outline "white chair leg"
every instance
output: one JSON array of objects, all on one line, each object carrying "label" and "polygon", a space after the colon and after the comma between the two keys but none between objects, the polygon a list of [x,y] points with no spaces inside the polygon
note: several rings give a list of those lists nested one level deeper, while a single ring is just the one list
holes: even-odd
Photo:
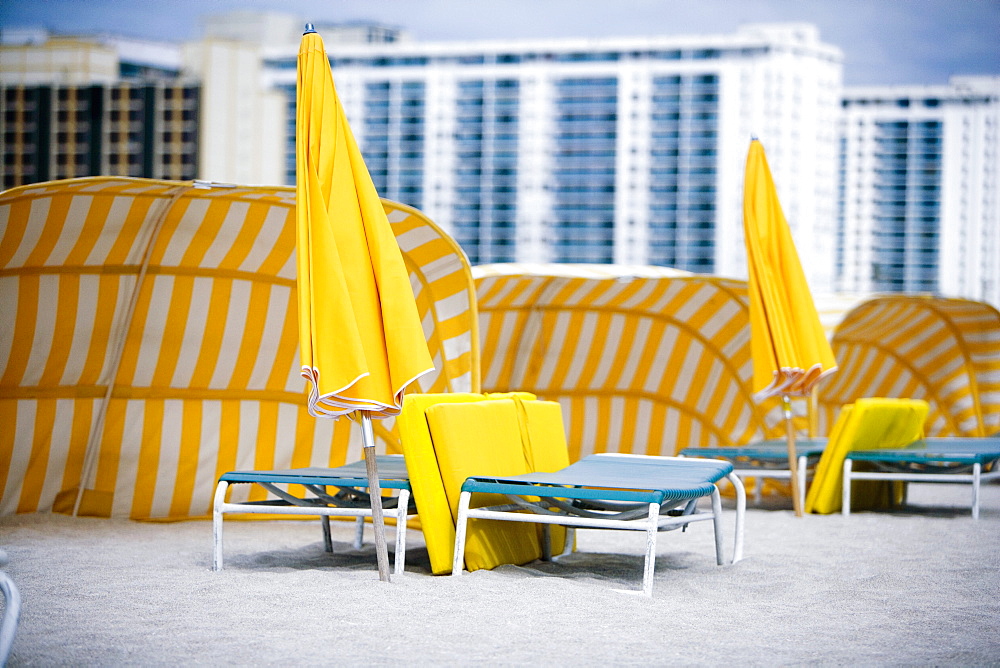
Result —
[{"label": "white chair leg", "polygon": [[850,515],[851,495],[851,482],[852,460],[845,458],[843,468],[842,493],[842,515]]},{"label": "white chair leg", "polygon": [[363,542],[365,521],[363,516],[356,517],[355,528],[355,534],[353,544],[354,550],[360,550],[363,546]]},{"label": "white chair leg", "polygon": [[407,515],[407,511],[409,496],[409,490],[401,489],[399,495],[397,508],[396,527],[395,556],[394,563],[394,573],[399,576],[405,568],[406,535]]},{"label": "white chair leg", "polygon": [[[572,553],[575,542],[575,528],[570,526],[564,526],[565,531],[564,536],[564,541],[561,547],[558,554],[553,553],[551,559],[554,562],[558,561],[559,559]],[[542,525],[546,527],[549,525]]]},{"label": "white chair leg", "polygon": [[566,527],[565,536],[562,552],[558,556],[560,557],[568,555],[572,553],[575,545],[575,534],[576,530],[575,527]]},{"label": "white chair leg", "polygon": [[227,481],[220,481],[214,496],[213,507],[213,560],[212,571],[220,571],[223,567],[223,514],[222,510],[228,485]]},{"label": "white chair leg", "polygon": [[471,499],[471,492],[462,491],[460,497],[456,527],[456,534],[454,550],[452,576],[458,576],[462,574],[467,525],[468,520],[467,515]]},{"label": "white chair leg", "polygon": [[[0,617],[0,666],[6,666],[11,652],[21,612],[21,595],[13,580],[9,578],[5,572],[0,571],[0,594],[4,600],[5,606],[3,613]],[[0,567],[5,566],[6,555],[0,550]]]},{"label": "white chair leg", "polygon": [[761,504],[763,495],[763,491],[764,477],[758,477],[754,479],[754,503],[757,507]]},{"label": "white chair leg", "polygon": [[798,466],[797,474],[798,478],[798,486],[800,506],[799,507],[804,510],[805,506],[807,478],[807,457],[799,457],[797,462]]},{"label": "white chair leg", "polygon": [[736,490],[736,508],[735,531],[734,548],[732,564],[739,562],[742,559],[744,546],[744,529],[746,502],[746,495],[744,486],[738,475],[734,471],[727,475]]},{"label": "white chair leg", "polygon": [[722,512],[721,495],[717,486],[714,486],[711,496],[711,501],[713,518],[712,519],[714,528],[717,565],[723,565],[724,561],[722,539],[722,533],[723,533],[721,521]]},{"label": "white chair leg", "polygon": [[973,465],[973,481],[972,485],[973,489],[972,508],[972,515],[973,519],[978,520],[979,516],[980,492],[981,472],[981,466],[978,462]]},{"label": "white chair leg", "polygon": [[652,597],[653,584],[653,580],[655,569],[655,554],[658,529],[658,522],[660,507],[658,503],[650,503],[649,507],[648,524],[646,533],[647,539],[642,592],[645,596]]},{"label": "white chair leg", "polygon": [[333,553],[332,537],[331,533],[329,516],[323,515],[321,518],[321,526],[323,534],[325,552],[329,553]]}]

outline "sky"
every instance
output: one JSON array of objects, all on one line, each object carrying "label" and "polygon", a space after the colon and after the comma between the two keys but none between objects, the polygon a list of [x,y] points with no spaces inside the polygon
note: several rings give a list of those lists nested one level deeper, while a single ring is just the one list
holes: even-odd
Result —
[{"label": "sky", "polygon": [[824,42],[837,46],[844,52],[844,81],[846,85],[944,84],[951,75],[1000,75],[1000,0],[1,0],[0,27],[34,25],[62,32],[112,32],[127,36],[174,41],[198,39],[201,29],[200,17],[243,8],[286,12],[311,22],[341,22],[368,20],[407,29],[416,40],[445,40],[592,37],[725,33],[733,33],[741,23],[790,21],[815,23]]}]

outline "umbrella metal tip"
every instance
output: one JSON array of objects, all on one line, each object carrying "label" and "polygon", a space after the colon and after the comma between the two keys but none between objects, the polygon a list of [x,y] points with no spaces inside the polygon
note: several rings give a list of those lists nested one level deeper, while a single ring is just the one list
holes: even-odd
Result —
[{"label": "umbrella metal tip", "polygon": [[306,23],[305,25],[305,29],[303,34],[315,33],[316,31],[313,24],[311,23]]}]

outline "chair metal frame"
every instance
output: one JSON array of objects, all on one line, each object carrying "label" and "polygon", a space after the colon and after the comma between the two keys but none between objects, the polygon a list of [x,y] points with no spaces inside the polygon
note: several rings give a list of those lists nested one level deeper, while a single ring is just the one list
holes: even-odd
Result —
[{"label": "chair metal frame", "polygon": [[[357,518],[354,548],[360,549],[363,541],[364,519],[372,516],[372,508],[366,491],[368,484],[364,461],[358,461],[341,467],[293,469],[277,471],[233,471],[221,476],[215,494],[213,508],[213,571],[223,570],[223,522],[225,514],[236,513],[320,516],[326,553],[333,551],[329,520],[331,516]],[[408,518],[416,514],[415,506],[411,503],[409,481],[402,455],[378,455],[377,460],[380,484],[384,489],[398,489],[398,497],[384,497],[383,506],[396,521],[394,574],[401,574],[405,568],[406,530]],[[261,501],[226,502],[226,493],[231,484],[257,483],[278,498]],[[310,495],[298,497],[277,486],[289,484],[302,485]],[[327,491],[326,487],[335,487],[338,491],[332,494]]]},{"label": "chair metal frame", "polygon": [[[730,446],[690,447],[680,450],[678,454],[683,457],[700,457],[726,460],[732,463],[735,471],[743,478],[791,480],[792,472],[788,467],[788,453],[786,441],[782,439],[771,439],[738,446]],[[797,438],[796,443],[796,470],[801,507],[804,507],[809,474],[828,442],[828,438]],[[759,505],[762,500],[761,485],[757,484],[754,488],[754,502]]]},{"label": "chair metal frame", "polygon": [[[452,575],[457,576],[462,573],[469,518],[536,523],[545,525],[556,524],[569,527],[645,531],[647,537],[641,594],[652,597],[657,532],[684,527],[694,522],[712,520],[714,529],[717,563],[724,566],[721,519],[722,514],[721,495],[715,482],[698,485],[682,485],[683,489],[663,487],[651,489],[638,479],[635,487],[622,489],[619,477],[610,476],[603,480],[588,476],[585,485],[569,487],[547,482],[548,474],[530,474],[511,478],[471,477],[463,484],[459,502]],[[734,549],[731,565],[741,560],[743,551],[743,531],[746,501],[744,486],[729,462],[716,461],[720,466],[715,481],[727,478],[737,491]],[[690,463],[698,460],[684,458],[602,453],[590,456],[558,473],[572,478],[572,469],[579,464],[599,464],[602,458],[632,458],[631,464],[641,466],[644,461],[662,463],[669,460]],[[513,503],[503,505],[475,508],[470,507],[472,494],[477,492],[505,494]],[[706,496],[711,496],[711,512],[697,511],[697,501]],[[549,540],[543,539],[544,558],[551,558]]]},{"label": "chair metal frame", "polygon": [[[850,451],[846,454],[843,467],[842,515],[851,515],[851,486],[853,480],[880,480],[884,481],[972,483],[971,513],[974,520],[979,518],[981,482],[1000,478],[1000,437],[984,438],[931,438],[920,440],[904,448],[873,450]],[[881,470],[875,471],[853,471],[853,461],[867,461]],[[984,467],[992,465],[991,469],[984,472]]]}]

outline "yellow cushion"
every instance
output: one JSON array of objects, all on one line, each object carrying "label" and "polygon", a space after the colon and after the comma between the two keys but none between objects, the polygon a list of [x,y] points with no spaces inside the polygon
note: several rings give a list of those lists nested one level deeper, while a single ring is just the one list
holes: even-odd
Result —
[{"label": "yellow cushion", "polygon": [[[470,403],[440,404],[428,408],[426,412],[444,487],[453,517],[457,516],[462,483],[471,475],[517,475],[529,472],[524,453],[517,407],[514,401],[510,399]],[[542,557],[536,529],[532,524],[473,520],[468,523],[464,562],[469,570],[490,569],[505,563],[523,564]],[[507,498],[501,495],[477,494],[472,499],[471,507],[507,504]]]},{"label": "yellow cushion", "polygon": [[425,414],[428,407],[441,403],[476,402],[495,398],[509,398],[513,396],[525,399],[534,399],[534,395],[527,393],[514,393],[485,395],[476,393],[437,393],[417,394],[405,394],[402,411],[396,422],[410,479],[411,490],[418,509],[420,527],[423,533],[433,574],[450,573],[455,539],[455,524],[444,489]]},{"label": "yellow cushion", "polygon": [[846,454],[851,450],[894,448],[901,447],[922,437],[924,424],[929,410],[929,404],[923,400],[879,398],[863,398],[850,405],[844,406],[831,432],[828,443],[817,466],[815,477],[808,491],[805,510],[812,513],[826,514],[839,511],[842,506],[843,465]]},{"label": "yellow cushion", "polygon": [[[567,467],[570,463],[565,431],[560,403],[550,401],[521,401],[522,410],[519,415],[526,427],[526,433],[529,446],[526,450],[526,457],[529,470],[533,472],[554,472]],[[547,525],[537,524],[536,528],[540,539],[545,527],[549,527],[552,553],[556,555],[564,551],[568,532],[567,527],[559,525]]]},{"label": "yellow cushion", "polygon": [[401,413],[397,418],[397,426],[409,476],[412,495],[417,505],[421,527],[431,563],[432,573],[450,573],[455,535],[454,524],[445,494],[425,414],[427,407],[446,402],[472,402],[485,400],[484,395],[472,393],[434,393],[430,394],[405,394]]},{"label": "yellow cushion", "polygon": [[570,465],[564,425],[562,418],[561,405],[556,401],[520,401],[524,410],[522,419],[526,422],[529,447],[526,452],[529,469],[534,472],[555,472]]}]

